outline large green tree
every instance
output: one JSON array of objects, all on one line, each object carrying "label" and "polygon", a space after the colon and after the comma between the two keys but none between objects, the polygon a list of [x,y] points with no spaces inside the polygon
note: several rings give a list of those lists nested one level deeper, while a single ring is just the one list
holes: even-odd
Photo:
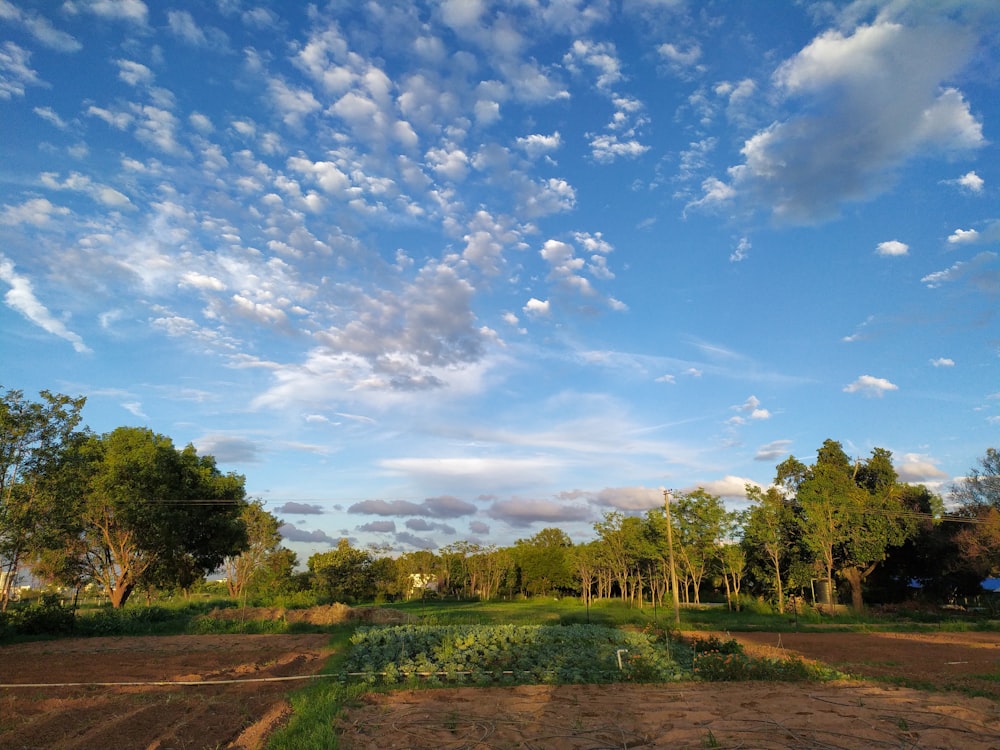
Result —
[{"label": "large green tree", "polygon": [[75,439],[75,431],[80,422],[84,398],[72,398],[42,390],[39,401],[28,400],[20,390],[9,390],[0,395],[0,574],[0,607],[6,608],[12,584],[25,561],[38,555],[51,541],[58,514],[54,506],[53,479],[65,457],[68,446]]},{"label": "large green tree", "polygon": [[373,566],[373,556],[369,551],[352,547],[348,539],[342,538],[335,549],[326,552],[313,554],[307,561],[308,568],[313,577],[314,587],[320,592],[334,601],[350,604],[361,601],[370,601],[374,599],[376,592],[375,570]]},{"label": "large green tree", "polygon": [[835,574],[847,582],[850,588],[852,607],[863,609],[863,586],[867,578],[885,558],[889,549],[902,544],[915,530],[914,522],[901,503],[898,482],[889,451],[879,448],[874,449],[870,458],[863,462],[852,463],[839,442],[827,439],[819,450],[816,461],[798,487],[797,500],[801,513],[799,517],[804,545],[814,554],[823,576],[832,581]]},{"label": "large green tree", "polygon": [[693,593],[694,601],[700,603],[700,591],[703,580],[711,565],[718,560],[725,523],[726,511],[720,497],[710,494],[701,487],[691,493],[674,493],[672,507],[672,520],[675,526],[674,543],[678,563],[686,583],[684,591],[686,601],[688,597],[688,583]]},{"label": "large green tree", "polygon": [[746,484],[747,498],[752,504],[747,513],[743,531],[743,547],[763,562],[763,567],[769,575],[771,588],[780,613],[784,612],[785,571],[788,565],[788,558],[794,546],[792,533],[795,521],[794,512],[784,493],[776,486],[769,487],[766,491],[756,485]]},{"label": "large green tree", "polygon": [[556,592],[566,593],[575,589],[575,582],[571,549],[573,545],[568,535],[562,530],[552,527],[543,529],[530,538],[517,540],[511,552],[511,556],[517,568],[522,592],[529,595],[547,595]]},{"label": "large green tree", "polygon": [[246,527],[240,517],[245,504],[244,478],[236,474],[222,474],[212,456],[199,456],[192,445],[178,451],[169,438],[144,428],[122,427],[103,435],[89,435],[75,445],[73,459],[60,471],[58,489],[64,526],[59,546],[53,546],[46,557],[51,570],[66,582],[94,581],[101,586],[116,609],[123,606],[138,585],[175,585],[186,588],[199,578],[219,568],[226,557],[236,555],[247,547]]}]

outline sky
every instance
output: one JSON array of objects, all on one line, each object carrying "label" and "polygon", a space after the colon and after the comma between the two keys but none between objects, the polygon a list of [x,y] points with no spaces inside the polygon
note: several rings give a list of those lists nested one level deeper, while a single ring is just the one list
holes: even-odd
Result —
[{"label": "sky", "polygon": [[701,2],[690,0],[469,0],[291,3],[245,0],[0,0],[0,386],[34,397],[42,389],[87,398],[83,421],[97,432],[142,425],[216,457],[221,470],[245,474],[247,491],[285,522],[282,534],[301,559],[346,539],[399,553],[463,542],[505,546],[555,525],[581,543],[606,512],[643,513],[662,504],[664,490],[704,489],[744,508],[746,483],[767,486],[789,454],[809,464],[828,437],[862,460],[877,446],[891,451],[901,479],[944,492],[1000,440],[1000,11],[997,0]]}]

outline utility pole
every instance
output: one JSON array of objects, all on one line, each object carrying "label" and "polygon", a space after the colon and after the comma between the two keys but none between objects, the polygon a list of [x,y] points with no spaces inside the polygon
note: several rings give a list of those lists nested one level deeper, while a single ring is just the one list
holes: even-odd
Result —
[{"label": "utility pole", "polygon": [[667,525],[668,559],[670,571],[670,580],[676,624],[680,626],[679,603],[679,596],[675,566],[672,533],[672,524],[670,510],[670,490],[666,489],[663,492],[664,496],[666,521]]}]

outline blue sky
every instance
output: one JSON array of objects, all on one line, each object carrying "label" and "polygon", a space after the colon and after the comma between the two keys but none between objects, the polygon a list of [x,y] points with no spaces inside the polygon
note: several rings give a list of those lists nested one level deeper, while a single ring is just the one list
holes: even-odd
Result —
[{"label": "blue sky", "polygon": [[902,478],[945,491],[1000,435],[1000,7],[994,0],[729,3],[676,0],[540,0],[306,4],[233,0],[145,3],[140,0],[0,1],[0,384],[35,394],[41,388],[88,397],[84,420],[97,431],[142,424],[217,457],[222,468],[246,474],[248,491],[286,521],[286,540],[305,556],[343,537],[405,551],[463,541],[505,545],[555,524],[582,542],[606,511],[641,512],[662,502],[662,488],[705,488],[738,507],[747,481],[766,485],[789,453],[810,463],[824,438],[839,439],[852,457],[889,448]]}]

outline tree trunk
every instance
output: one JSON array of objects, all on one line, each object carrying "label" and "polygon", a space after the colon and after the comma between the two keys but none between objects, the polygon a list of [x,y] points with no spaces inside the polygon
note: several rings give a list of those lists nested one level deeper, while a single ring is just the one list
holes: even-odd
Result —
[{"label": "tree trunk", "polygon": [[109,590],[109,596],[113,609],[118,609],[122,608],[129,597],[134,587],[132,583],[126,583],[122,581],[118,581],[114,587]]},{"label": "tree trunk", "polygon": [[856,567],[848,567],[842,571],[842,574],[849,584],[851,589],[851,595],[852,609],[858,612],[862,611],[864,607],[862,591],[863,575],[862,571]]}]

